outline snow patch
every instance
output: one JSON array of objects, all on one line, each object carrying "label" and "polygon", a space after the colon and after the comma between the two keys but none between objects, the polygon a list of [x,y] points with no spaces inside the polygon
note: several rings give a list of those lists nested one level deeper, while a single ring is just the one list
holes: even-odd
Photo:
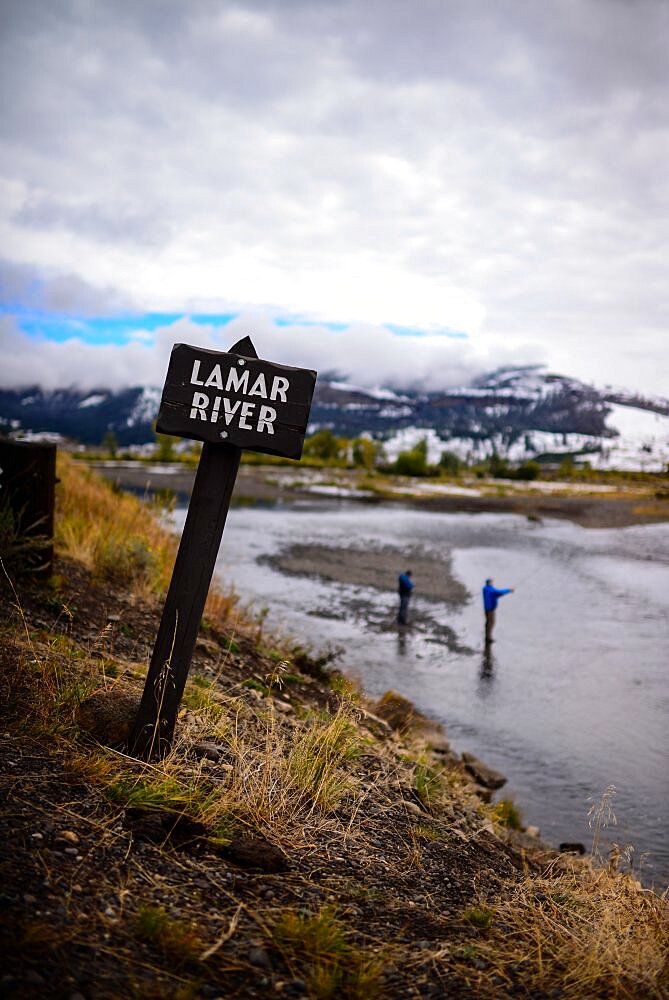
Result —
[{"label": "snow patch", "polygon": [[126,420],[126,426],[131,427],[143,423],[153,421],[157,415],[161,398],[161,390],[157,387],[144,387],[138,397],[130,414]]},{"label": "snow patch", "polygon": [[78,409],[83,409],[99,405],[107,399],[107,394],[92,394],[78,403]]}]

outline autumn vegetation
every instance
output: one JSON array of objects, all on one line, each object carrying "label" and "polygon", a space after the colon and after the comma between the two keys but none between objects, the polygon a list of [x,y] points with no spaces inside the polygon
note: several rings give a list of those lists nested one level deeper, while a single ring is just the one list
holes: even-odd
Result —
[{"label": "autumn vegetation", "polygon": [[428,997],[659,998],[669,995],[667,899],[642,885],[623,853],[602,857],[599,840],[612,803],[593,814],[593,845],[584,859],[560,854],[523,833],[521,813],[513,803],[487,804],[453,752],[437,745],[429,724],[415,713],[391,722],[332,666],[331,656],[270,635],[262,619],[222,585],[210,597],[181,711],[175,747],[165,760],[146,765],[81,726],[80,706],[95,693],[140,693],[163,595],[170,576],[176,545],[154,506],[114,490],[69,456],[60,456],[55,573],[47,582],[24,580],[6,538],[2,566],[0,660],[5,844],[0,866],[8,908],[0,926],[8,962],[4,982],[8,996],[172,997],[176,998],[291,996],[318,998]]}]

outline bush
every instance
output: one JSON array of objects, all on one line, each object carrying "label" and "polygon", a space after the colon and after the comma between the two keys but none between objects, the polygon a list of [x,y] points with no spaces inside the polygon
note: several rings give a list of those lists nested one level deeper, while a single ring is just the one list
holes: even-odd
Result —
[{"label": "bush", "polygon": [[489,460],[488,465],[489,474],[494,478],[511,478],[511,470],[508,461],[501,458],[497,453],[493,453]]},{"label": "bush", "polygon": [[530,481],[538,479],[540,477],[541,467],[538,462],[531,460],[520,465],[516,471],[513,478],[523,481]]},{"label": "bush", "polygon": [[355,466],[363,467],[368,470],[372,470],[377,463],[381,449],[379,443],[367,437],[354,438],[352,449],[352,460]]},{"label": "bush", "polygon": [[309,436],[304,442],[303,453],[306,456],[320,459],[324,461],[336,461],[346,458],[346,450],[347,443],[345,439],[338,438],[328,429],[322,429]]},{"label": "bush", "polygon": [[149,583],[157,568],[157,561],[155,556],[141,538],[131,538],[122,542],[112,539],[104,539],[95,551],[94,562],[95,571],[103,578],[118,585],[130,585],[134,583]]},{"label": "bush", "polygon": [[428,474],[427,457],[427,443],[426,439],[422,439],[414,448],[409,450],[400,452],[393,467],[393,471],[399,475],[414,476],[424,476]]},{"label": "bush", "polygon": [[456,475],[459,473],[462,463],[456,454],[451,451],[444,451],[441,456],[439,462],[439,466],[442,472],[452,475]]},{"label": "bush", "polygon": [[39,572],[48,563],[51,544],[51,539],[45,535],[23,530],[20,523],[20,516],[16,515],[8,501],[4,500],[0,504],[0,558],[6,571],[20,574],[26,572]]}]

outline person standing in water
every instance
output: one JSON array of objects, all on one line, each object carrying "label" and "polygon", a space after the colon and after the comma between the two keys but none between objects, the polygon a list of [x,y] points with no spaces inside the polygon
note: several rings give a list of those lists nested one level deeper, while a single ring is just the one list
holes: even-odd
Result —
[{"label": "person standing in water", "polygon": [[398,584],[398,589],[400,601],[397,619],[398,624],[404,625],[408,625],[408,612],[411,593],[415,585],[411,579],[412,575],[411,571],[407,570],[399,575]]},{"label": "person standing in water", "polygon": [[499,589],[494,587],[492,579],[488,578],[482,590],[485,619],[485,642],[486,646],[493,642],[492,635],[495,622],[495,615],[499,597],[513,592],[513,588],[503,588]]}]

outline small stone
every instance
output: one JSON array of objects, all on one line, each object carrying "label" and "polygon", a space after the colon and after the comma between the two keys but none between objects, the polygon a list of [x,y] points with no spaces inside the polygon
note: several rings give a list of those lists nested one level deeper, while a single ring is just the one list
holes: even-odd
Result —
[{"label": "small stone", "polygon": [[72,831],[68,830],[63,831],[59,831],[56,835],[56,840],[62,841],[66,841],[72,844],[79,844],[79,838],[77,834]]},{"label": "small stone", "polygon": [[583,855],[586,853],[585,846],[579,842],[564,842],[559,845],[559,851],[562,853],[573,853],[579,855]]},{"label": "small stone", "polygon": [[34,840],[38,841],[42,841],[44,838],[43,834],[39,832],[34,832],[36,833],[31,834],[31,838]]},{"label": "small stone", "polygon": [[23,895],[24,902],[28,905],[32,905],[37,901],[35,896],[27,893]]},{"label": "small stone", "polygon": [[244,867],[257,869],[270,873],[286,872],[290,866],[288,859],[281,849],[263,838],[259,837],[236,837],[227,845],[220,848],[221,853],[234,863]]},{"label": "small stone", "polygon": [[292,988],[293,990],[301,992],[306,992],[307,988],[305,981],[299,978],[295,978],[288,983],[288,986]]},{"label": "small stone", "polygon": [[477,783],[488,789],[499,789],[505,784],[507,780],[505,776],[482,762],[472,754],[468,753],[462,753],[462,760],[466,769],[474,778]]},{"label": "small stone", "polygon": [[535,839],[539,838],[540,834],[540,827],[531,825],[526,827],[525,832],[528,836]]},{"label": "small stone", "polygon": [[193,746],[193,752],[198,759],[206,759],[218,763],[226,754],[225,748],[211,741],[200,741]]},{"label": "small stone", "polygon": [[29,970],[26,974],[24,978],[24,983],[31,985],[43,985],[45,982],[44,978],[35,970]]},{"label": "small stone", "polygon": [[75,847],[67,847],[69,848],[65,848],[63,853],[71,856],[75,856],[75,858],[78,854],[78,849]]},{"label": "small stone", "polygon": [[410,800],[405,800],[403,803],[405,809],[412,814],[420,817],[429,818],[429,814],[416,803]]},{"label": "small stone", "polygon": [[254,966],[268,969],[271,968],[271,960],[268,952],[263,947],[252,947],[248,954],[248,959]]}]

